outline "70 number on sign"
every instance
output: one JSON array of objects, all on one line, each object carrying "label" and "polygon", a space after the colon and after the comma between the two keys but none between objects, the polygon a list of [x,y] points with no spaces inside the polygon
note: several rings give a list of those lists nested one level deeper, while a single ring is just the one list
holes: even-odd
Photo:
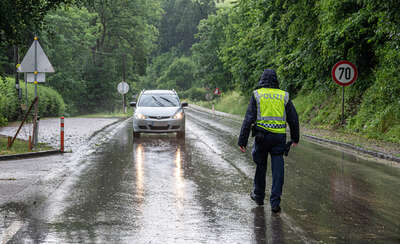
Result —
[{"label": "70 number on sign", "polygon": [[340,67],[339,69],[340,73],[339,80],[342,80],[343,74],[345,74],[345,78],[346,80],[350,80],[351,78],[351,69],[348,67],[344,68],[346,67]]}]

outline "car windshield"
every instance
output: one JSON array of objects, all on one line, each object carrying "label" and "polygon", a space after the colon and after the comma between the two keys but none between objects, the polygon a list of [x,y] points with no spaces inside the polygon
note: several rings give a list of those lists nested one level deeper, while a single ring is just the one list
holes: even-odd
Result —
[{"label": "car windshield", "polygon": [[138,107],[139,106],[146,107],[178,107],[179,105],[179,100],[177,96],[176,95],[160,94],[146,94],[141,96]]}]

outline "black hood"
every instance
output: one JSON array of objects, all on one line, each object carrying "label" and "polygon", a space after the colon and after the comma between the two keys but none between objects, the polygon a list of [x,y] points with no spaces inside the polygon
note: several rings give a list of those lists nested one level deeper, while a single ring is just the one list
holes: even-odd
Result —
[{"label": "black hood", "polygon": [[270,69],[265,69],[259,81],[259,83],[257,87],[257,89],[260,88],[279,88],[279,84],[276,73],[274,70]]}]

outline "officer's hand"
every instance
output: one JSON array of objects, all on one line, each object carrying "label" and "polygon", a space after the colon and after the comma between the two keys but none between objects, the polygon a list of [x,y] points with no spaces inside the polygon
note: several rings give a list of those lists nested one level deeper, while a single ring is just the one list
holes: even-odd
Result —
[{"label": "officer's hand", "polygon": [[299,144],[294,142],[293,142],[292,145],[292,147],[295,147]]},{"label": "officer's hand", "polygon": [[239,147],[239,148],[243,153],[246,152],[246,147],[240,146]]}]

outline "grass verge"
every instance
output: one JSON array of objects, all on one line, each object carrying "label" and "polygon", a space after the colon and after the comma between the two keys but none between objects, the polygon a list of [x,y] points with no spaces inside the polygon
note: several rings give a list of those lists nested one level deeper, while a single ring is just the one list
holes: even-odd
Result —
[{"label": "grass verge", "polygon": [[127,113],[123,113],[122,111],[112,112],[108,112],[96,113],[84,115],[75,116],[75,117],[84,118],[120,118],[129,117],[133,115],[133,111],[131,108],[127,108]]},{"label": "grass verge", "polygon": [[28,142],[23,140],[17,139],[14,142],[11,148],[12,149],[7,149],[8,138],[0,135],[0,155],[9,155],[26,153],[33,152],[45,151],[55,149],[43,143],[38,143],[37,147],[31,151],[28,148]]},{"label": "grass verge", "polygon": [[245,97],[240,95],[238,92],[234,91],[229,91],[231,92],[221,94],[220,97],[218,97],[212,101],[207,101],[193,102],[197,105],[205,107],[211,109],[213,104],[214,104],[214,106],[215,110],[232,114],[244,116],[246,112],[249,101],[249,99]]}]

